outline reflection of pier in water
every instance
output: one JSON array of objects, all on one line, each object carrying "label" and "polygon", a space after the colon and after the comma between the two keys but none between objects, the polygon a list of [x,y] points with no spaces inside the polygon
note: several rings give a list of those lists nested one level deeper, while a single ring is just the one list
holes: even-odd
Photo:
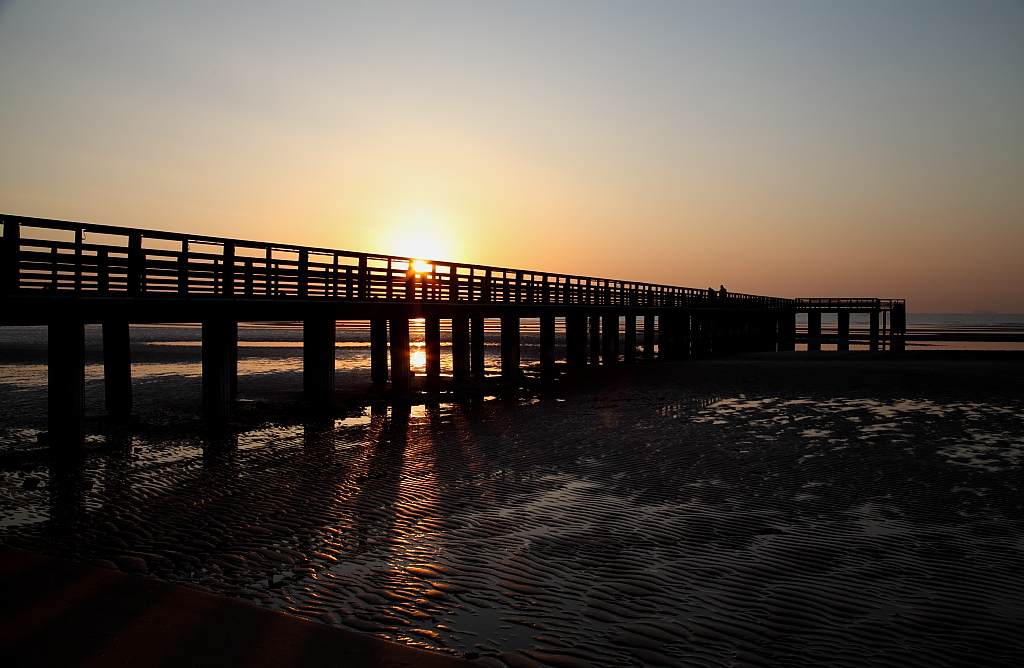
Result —
[{"label": "reflection of pier in water", "polygon": [[[902,349],[906,314],[902,299],[787,299],[590,277],[40,219],[4,215],[0,257],[0,325],[47,324],[50,437],[63,442],[78,441],[84,429],[84,325],[102,323],[106,406],[111,417],[126,418],[132,406],[129,324],[202,322],[203,407],[211,422],[226,421],[237,395],[238,322],[301,321],[303,328],[303,387],[310,400],[328,402],[334,395],[336,321],[355,320],[367,322],[372,382],[402,396],[413,389],[411,328],[423,323],[422,367],[427,383],[441,381],[442,331],[449,339],[452,380],[457,383],[485,377],[485,333],[494,326],[500,334],[500,376],[513,381],[522,374],[521,349],[524,322],[535,323],[541,375],[552,378],[563,367],[675,360],[745,351],[794,350],[799,342],[814,350],[829,342],[844,350],[861,341],[871,349]],[[822,336],[821,313],[838,313],[835,335]],[[851,332],[850,313],[867,313],[870,323],[862,332]],[[797,314],[807,314],[805,337],[798,336]]]}]

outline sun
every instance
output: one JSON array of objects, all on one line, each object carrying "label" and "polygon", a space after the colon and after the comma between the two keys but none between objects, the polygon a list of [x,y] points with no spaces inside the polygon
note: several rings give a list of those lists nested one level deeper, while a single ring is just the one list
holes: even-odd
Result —
[{"label": "sun", "polygon": [[443,239],[436,235],[426,231],[413,231],[403,230],[397,236],[393,244],[398,254],[411,258],[427,260],[441,259],[446,253],[446,245]]},{"label": "sun", "polygon": [[433,271],[433,267],[434,266],[423,260],[414,260],[412,263],[412,269],[414,273],[422,274],[423,273],[430,273]]},{"label": "sun", "polygon": [[[448,219],[440,213],[431,209],[415,208],[401,212],[393,217],[392,222],[387,231],[387,246],[391,254],[402,256],[421,261],[449,259],[452,249],[450,225]],[[414,271],[422,273],[431,271],[432,267],[424,261],[420,266],[414,266]]]}]

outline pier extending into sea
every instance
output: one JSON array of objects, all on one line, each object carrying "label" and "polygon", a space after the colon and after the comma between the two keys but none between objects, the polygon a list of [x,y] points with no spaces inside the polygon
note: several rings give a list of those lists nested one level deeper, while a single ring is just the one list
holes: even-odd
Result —
[{"label": "pier extending into sea", "polygon": [[[303,389],[310,400],[329,403],[335,392],[335,337],[337,320],[369,321],[371,381],[402,397],[411,391],[410,320],[423,319],[427,381],[441,381],[441,326],[450,327],[453,383],[484,377],[485,322],[500,320],[500,373],[511,381],[522,373],[520,346],[522,319],[538,319],[541,375],[552,377],[564,367],[644,363],[752,351],[786,351],[805,343],[807,350],[820,350],[823,343],[834,343],[840,351],[862,342],[873,350],[902,350],[906,325],[905,301],[895,298],[784,298],[461,263],[15,216],[0,214],[0,325],[47,325],[49,430],[53,444],[77,444],[84,431],[85,325],[102,324],[106,409],[111,417],[126,418],[132,410],[130,325],[144,323],[202,323],[203,408],[211,424],[227,420],[237,393],[237,327],[239,322],[298,321],[303,323]],[[822,336],[822,313],[838,314],[835,335]],[[868,314],[865,331],[852,330],[850,314]],[[806,327],[797,328],[799,314],[806,315]],[[564,331],[564,344],[557,345],[556,331]]]}]

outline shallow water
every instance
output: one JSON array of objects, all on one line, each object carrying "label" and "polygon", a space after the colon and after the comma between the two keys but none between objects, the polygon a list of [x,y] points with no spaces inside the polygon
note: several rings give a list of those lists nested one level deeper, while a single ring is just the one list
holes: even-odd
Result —
[{"label": "shallow water", "polygon": [[0,491],[5,543],[198,586],[289,613],[440,651],[481,653],[483,665],[547,665],[1014,665],[1024,658],[1024,596],[1020,472],[1024,411],[1019,401],[939,403],[923,396],[885,398],[690,394],[671,385],[585,390],[528,401],[502,399],[373,411],[320,423],[265,426],[225,437],[130,435],[87,454],[83,468],[69,470],[30,460],[6,468]]}]

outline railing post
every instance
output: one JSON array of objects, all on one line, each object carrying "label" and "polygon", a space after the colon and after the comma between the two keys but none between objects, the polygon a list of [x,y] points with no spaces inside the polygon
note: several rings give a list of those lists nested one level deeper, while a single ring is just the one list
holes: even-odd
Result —
[{"label": "railing post", "polygon": [[461,275],[458,272],[458,267],[452,266],[450,270],[448,286],[448,302],[455,303],[465,301],[463,297],[463,283]]},{"label": "railing post", "polygon": [[127,272],[127,290],[129,295],[133,296],[137,296],[144,291],[144,261],[142,249],[142,236],[141,232],[130,232],[129,237]]},{"label": "railing post", "polygon": [[486,268],[484,277],[481,283],[481,289],[480,302],[488,303],[492,301],[491,291],[492,284],[491,275],[491,270]]},{"label": "railing post", "polygon": [[76,226],[75,230],[74,269],[74,290],[79,293],[82,288],[82,273],[84,232],[81,226]]},{"label": "railing post", "polygon": [[4,231],[0,267],[0,292],[7,293],[17,292],[20,286],[20,222],[4,218]]},{"label": "railing post", "polygon": [[245,275],[244,278],[244,293],[246,297],[253,297],[255,287],[254,284],[255,278],[254,276],[255,272],[253,260],[248,258],[244,260],[243,270]]},{"label": "railing post", "polygon": [[181,249],[178,261],[178,293],[182,296],[187,296],[189,291],[189,243],[187,239],[181,241]]},{"label": "railing post", "polygon": [[394,287],[396,280],[393,267],[393,262],[390,257],[387,261],[385,280],[385,299],[389,301],[394,298]]},{"label": "railing post", "polygon": [[223,250],[222,279],[222,294],[227,297],[232,297],[234,293],[234,274],[235,248],[233,244],[225,243]]},{"label": "railing post", "polygon": [[308,297],[308,263],[309,259],[308,250],[303,249],[299,251],[299,257],[297,269],[297,278],[296,283],[297,287],[298,297],[304,299]]},{"label": "railing post", "polygon": [[417,301],[416,278],[416,274],[412,271],[411,260],[410,265],[406,273],[404,280],[404,301]]},{"label": "railing post", "polygon": [[370,278],[368,266],[368,257],[364,255],[359,257],[358,272],[359,299],[365,301],[370,299]]},{"label": "railing post", "polygon": [[97,288],[97,292],[105,293],[109,288],[109,262],[107,249],[99,249],[96,256]]},{"label": "railing post", "polygon": [[273,261],[273,253],[272,248],[268,246],[265,250],[265,296],[270,297],[277,295],[278,270]]}]

